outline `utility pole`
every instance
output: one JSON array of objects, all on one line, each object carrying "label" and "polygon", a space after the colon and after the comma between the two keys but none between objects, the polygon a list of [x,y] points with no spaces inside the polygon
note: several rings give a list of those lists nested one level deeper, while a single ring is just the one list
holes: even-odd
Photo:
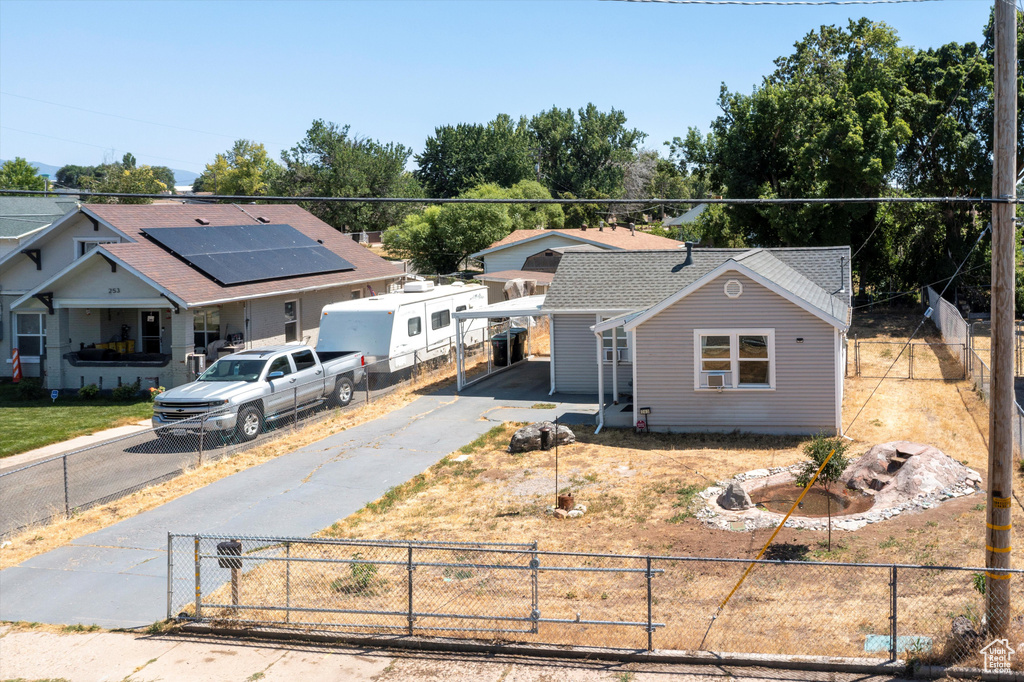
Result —
[{"label": "utility pole", "polygon": [[[1014,317],[1015,203],[992,204],[992,359],[986,552],[987,583],[986,606],[988,633],[990,637],[1006,637],[1010,620],[1010,574],[999,570],[1011,567],[1011,505],[1013,460],[1014,362]],[[1016,186],[1017,33],[1015,3],[1005,0],[995,0],[994,29],[994,93],[993,198],[1011,200],[1015,198]]]}]

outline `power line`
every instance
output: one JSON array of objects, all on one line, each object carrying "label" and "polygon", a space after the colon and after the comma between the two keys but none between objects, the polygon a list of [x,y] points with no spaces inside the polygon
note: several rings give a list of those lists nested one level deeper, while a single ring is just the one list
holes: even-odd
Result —
[{"label": "power line", "polygon": [[4,91],[0,91],[1,95],[73,110],[99,115],[150,125],[178,130],[186,132],[196,133],[225,138],[230,139],[237,139],[235,136],[168,124],[145,120],[112,113],[99,111],[45,100],[20,95]]},{"label": "power line", "polygon": [[[121,198],[148,198],[165,200],[172,196],[203,201],[222,201],[232,203],[279,202],[292,203],[364,203],[387,204],[490,204],[559,205],[590,204],[608,205],[665,204],[675,205],[712,204],[735,205],[786,205],[875,204],[1017,204],[1017,198],[973,197],[883,197],[775,198],[669,199],[654,198],[645,200],[629,199],[562,199],[462,198],[371,197],[279,196],[206,195],[175,195],[159,194],[96,192],[83,190],[74,192],[79,196]],[[54,193],[41,190],[26,190],[0,189],[0,194],[44,196]]]},{"label": "power line", "polygon": [[939,2],[944,0],[602,0],[607,1],[658,4],[687,5],[731,5],[754,6],[835,6],[858,5],[878,5],[901,4],[932,2]]},{"label": "power line", "polygon": [[191,165],[200,165],[205,167],[206,164],[196,164],[196,162],[170,158],[144,153],[129,152],[129,150],[118,149],[113,147],[93,144],[54,136],[35,132],[18,129],[12,127],[0,125],[0,129],[47,138],[59,141],[93,147],[104,150],[109,150],[117,152],[133,153],[137,156]]}]

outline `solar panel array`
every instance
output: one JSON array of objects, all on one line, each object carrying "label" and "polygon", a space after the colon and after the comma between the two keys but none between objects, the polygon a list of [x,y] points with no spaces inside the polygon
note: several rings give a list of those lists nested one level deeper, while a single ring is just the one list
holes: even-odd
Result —
[{"label": "solar panel array", "polygon": [[245,225],[148,228],[143,231],[148,237],[222,285],[231,285],[356,269],[351,263],[289,225],[283,224]]}]

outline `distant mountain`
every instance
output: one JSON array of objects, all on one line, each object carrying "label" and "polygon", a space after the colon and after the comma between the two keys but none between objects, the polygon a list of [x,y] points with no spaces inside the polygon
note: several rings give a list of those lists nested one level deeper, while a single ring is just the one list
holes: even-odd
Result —
[{"label": "distant mountain", "polygon": [[[177,169],[171,169],[175,176],[175,186],[187,185],[191,186],[199,174],[190,171]],[[57,166],[29,160],[29,164],[36,168],[38,174],[48,174],[52,180],[56,177],[56,172],[63,166]],[[0,159],[0,164],[4,163],[5,159]]]}]

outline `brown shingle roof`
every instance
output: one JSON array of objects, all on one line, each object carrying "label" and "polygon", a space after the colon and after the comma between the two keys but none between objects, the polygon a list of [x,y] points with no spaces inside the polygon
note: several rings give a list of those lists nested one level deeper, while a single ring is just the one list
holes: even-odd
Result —
[{"label": "brown shingle roof", "polygon": [[[298,206],[290,205],[220,205],[186,204],[114,205],[92,204],[82,208],[137,241],[101,245],[110,255],[154,281],[190,306],[228,299],[233,300],[328,287],[398,276],[402,273],[396,266],[376,255]],[[148,239],[141,232],[148,228],[197,226],[196,218],[200,218],[212,225],[260,224],[256,217],[265,217],[269,223],[290,225],[310,238],[322,241],[323,245],[355,266],[352,271],[321,274],[228,286],[220,285]]]},{"label": "brown shingle roof", "polygon": [[528,239],[546,234],[560,234],[570,237],[574,237],[606,245],[615,248],[626,250],[645,250],[679,248],[683,243],[676,240],[649,234],[638,230],[632,234],[628,228],[619,226],[614,232],[610,226],[606,226],[603,231],[596,229],[581,230],[573,229],[548,230],[544,229],[530,229],[516,230],[505,238],[490,245],[487,249],[513,244]]}]

